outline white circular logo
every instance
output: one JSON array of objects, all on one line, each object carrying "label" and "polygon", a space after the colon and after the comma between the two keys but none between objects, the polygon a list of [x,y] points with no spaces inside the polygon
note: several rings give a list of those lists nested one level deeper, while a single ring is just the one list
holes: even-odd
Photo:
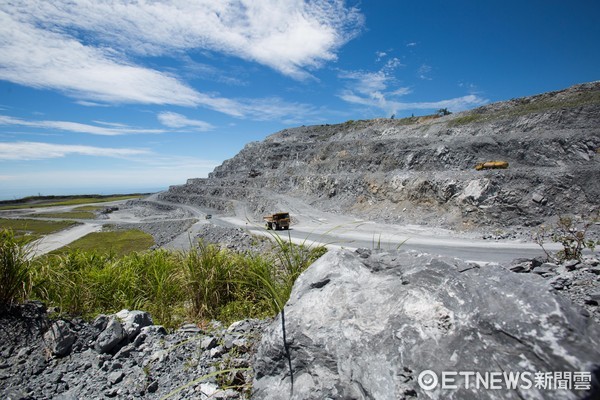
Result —
[{"label": "white circular logo", "polygon": [[419,374],[418,379],[418,383],[421,388],[425,390],[431,390],[435,388],[437,386],[438,382],[438,378],[435,372],[434,372],[430,370],[424,370]]}]

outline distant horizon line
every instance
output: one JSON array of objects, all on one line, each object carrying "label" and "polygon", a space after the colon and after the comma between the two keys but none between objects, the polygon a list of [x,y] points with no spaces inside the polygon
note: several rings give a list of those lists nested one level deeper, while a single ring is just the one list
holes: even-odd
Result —
[{"label": "distant horizon line", "polygon": [[16,201],[31,198],[56,197],[83,196],[117,196],[141,194],[152,194],[163,191],[168,189],[168,187],[156,187],[152,188],[114,189],[79,189],[62,189],[52,190],[48,192],[35,192],[31,190],[24,190],[12,191],[12,193],[0,193],[0,201]]}]

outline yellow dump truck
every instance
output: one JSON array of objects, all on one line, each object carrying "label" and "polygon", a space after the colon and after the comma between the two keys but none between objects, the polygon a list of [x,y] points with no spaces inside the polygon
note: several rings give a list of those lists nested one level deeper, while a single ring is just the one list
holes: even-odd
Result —
[{"label": "yellow dump truck", "polygon": [[266,223],[266,228],[269,230],[279,230],[283,229],[285,230],[289,229],[290,222],[290,218],[289,213],[285,213],[277,213],[265,216],[263,218]]},{"label": "yellow dump truck", "polygon": [[475,166],[476,171],[477,170],[492,169],[505,169],[509,166],[508,162],[504,161],[489,161],[487,162],[480,163]]}]

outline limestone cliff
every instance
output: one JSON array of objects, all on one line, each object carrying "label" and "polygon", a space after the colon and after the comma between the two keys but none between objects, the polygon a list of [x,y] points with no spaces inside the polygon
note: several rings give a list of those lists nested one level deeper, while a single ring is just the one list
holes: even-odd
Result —
[{"label": "limestone cliff", "polygon": [[[351,121],[334,125],[304,126],[280,131],[259,142],[250,143],[238,154],[215,169],[207,179],[190,179],[185,185],[172,187],[160,196],[164,199],[220,209],[232,209],[232,201],[246,202],[250,210],[258,215],[276,208],[275,197],[283,195],[293,197],[325,211],[342,212],[381,221],[437,225],[459,228],[475,226],[527,226],[540,224],[549,217],[564,213],[588,214],[598,209],[600,190],[600,81],[574,86],[565,90],[492,104],[469,111],[443,116]],[[509,163],[508,169],[475,171],[476,163],[501,159]]]}]

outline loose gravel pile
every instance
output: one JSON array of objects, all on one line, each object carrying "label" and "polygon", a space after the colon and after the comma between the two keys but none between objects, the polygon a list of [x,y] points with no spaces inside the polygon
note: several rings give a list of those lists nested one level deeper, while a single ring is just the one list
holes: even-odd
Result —
[{"label": "loose gravel pile", "polygon": [[170,395],[175,399],[244,399],[248,397],[253,376],[251,366],[255,347],[268,321],[250,320],[239,321],[226,328],[216,321],[206,330],[191,324],[185,325],[169,335],[162,326],[153,325],[150,315],[144,312],[124,310],[114,315],[101,315],[90,323],[80,319],[52,320],[41,303],[30,302],[0,314],[0,399],[77,399],[106,398],[133,399],[137,398],[156,399]]}]

